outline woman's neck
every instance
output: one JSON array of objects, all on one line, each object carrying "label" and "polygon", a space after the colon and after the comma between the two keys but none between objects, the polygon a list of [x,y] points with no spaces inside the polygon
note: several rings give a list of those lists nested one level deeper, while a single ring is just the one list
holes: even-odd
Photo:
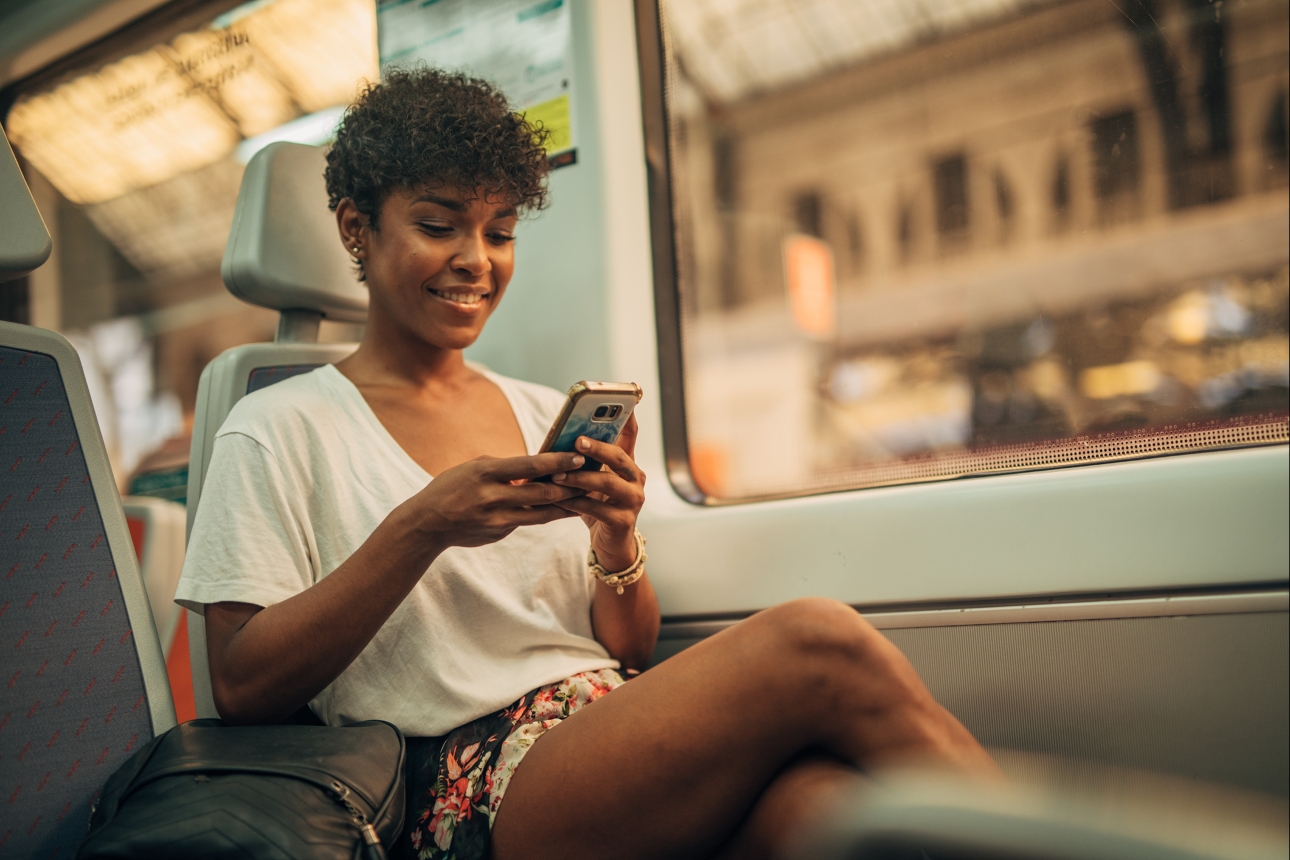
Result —
[{"label": "woman's neck", "polygon": [[465,363],[463,350],[437,346],[428,343],[399,326],[391,325],[374,313],[369,319],[358,349],[348,357],[337,364],[337,368],[358,387],[371,386],[409,387],[419,389],[454,383],[471,374]]}]

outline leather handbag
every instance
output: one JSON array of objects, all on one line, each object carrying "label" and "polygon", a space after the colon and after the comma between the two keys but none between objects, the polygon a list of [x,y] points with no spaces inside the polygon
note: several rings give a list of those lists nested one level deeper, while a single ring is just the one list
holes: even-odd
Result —
[{"label": "leather handbag", "polygon": [[397,727],[382,721],[366,721],[343,727],[291,725],[230,727],[215,719],[200,719],[180,725],[150,742],[111,775],[91,815],[89,833],[77,852],[77,860],[120,860],[145,857],[157,860],[381,860],[403,827],[405,808],[404,767],[407,743]]}]

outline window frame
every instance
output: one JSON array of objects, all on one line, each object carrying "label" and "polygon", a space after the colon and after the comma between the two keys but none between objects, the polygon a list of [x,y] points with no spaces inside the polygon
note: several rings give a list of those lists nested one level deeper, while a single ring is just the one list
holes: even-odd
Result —
[{"label": "window frame", "polygon": [[666,69],[659,0],[634,0],[647,186],[657,350],[664,460],[669,482],[681,498],[693,504],[710,505],[731,503],[708,495],[696,484],[690,467],[686,409],[681,302],[675,239],[674,204],[671,185],[670,130],[666,106]]},{"label": "window frame", "polygon": [[[1285,446],[1285,441],[1226,441],[1206,447],[1185,446],[1178,450],[1134,450],[1136,446],[1124,444],[1131,452],[1118,452],[1099,459],[1079,460],[1048,466],[1029,462],[1024,465],[980,469],[964,473],[902,478],[857,484],[834,484],[730,498],[715,497],[702,489],[694,477],[690,462],[683,335],[683,303],[680,290],[671,158],[671,130],[667,107],[667,73],[660,0],[632,0],[635,22],[642,128],[644,143],[657,351],[664,461],[670,486],[680,498],[696,506],[721,507],[854,492],[928,482],[935,483],[1109,465],[1201,454]],[[1070,443],[1080,437],[1065,437],[1051,442]],[[953,237],[937,232],[938,241],[945,242]],[[1142,155],[1135,155],[1139,172]]]}]

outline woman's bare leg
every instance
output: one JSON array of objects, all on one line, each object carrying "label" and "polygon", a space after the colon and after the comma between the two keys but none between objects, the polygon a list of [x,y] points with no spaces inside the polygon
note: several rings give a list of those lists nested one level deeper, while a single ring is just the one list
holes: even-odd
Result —
[{"label": "woman's bare leg", "polygon": [[799,830],[823,819],[841,796],[856,789],[865,779],[857,769],[830,756],[809,755],[796,758],[775,776],[757,799],[751,811],[730,840],[715,856],[715,860],[771,860],[780,856],[783,849]]},{"label": "woman's bare leg", "polygon": [[996,773],[994,763],[960,723],[936,703],[902,654],[852,609],[832,600],[800,600],[767,610],[684,651],[570,717],[539,740],[517,769],[494,824],[493,849],[496,860],[515,860],[532,855],[534,846],[560,846],[560,855],[571,858],[704,858],[730,839],[774,777],[800,752],[818,747],[861,769],[913,760],[967,772]]}]

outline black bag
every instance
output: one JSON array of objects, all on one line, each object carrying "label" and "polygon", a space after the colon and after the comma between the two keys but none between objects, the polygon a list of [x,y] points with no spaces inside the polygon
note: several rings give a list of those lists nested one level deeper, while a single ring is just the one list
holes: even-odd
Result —
[{"label": "black bag", "polygon": [[146,745],[110,777],[92,813],[89,834],[78,850],[77,860],[148,858],[152,860],[271,860],[385,860],[382,844],[390,845],[402,829],[405,811],[404,767],[407,744],[397,727],[382,721],[365,721],[341,728],[297,725],[230,727],[215,719],[200,719],[179,725]]}]

